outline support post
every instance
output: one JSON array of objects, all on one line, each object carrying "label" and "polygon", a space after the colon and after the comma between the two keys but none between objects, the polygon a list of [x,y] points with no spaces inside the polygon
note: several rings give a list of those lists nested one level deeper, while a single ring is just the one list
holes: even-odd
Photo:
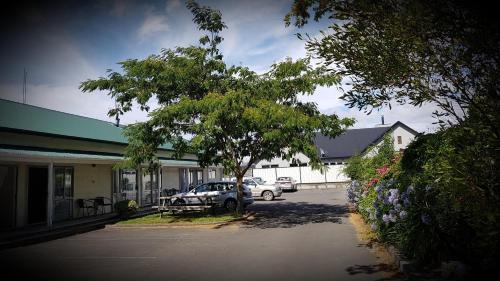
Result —
[{"label": "support post", "polygon": [[189,192],[189,188],[191,184],[191,175],[190,170],[191,169],[187,168],[187,184],[185,192]]},{"label": "support post", "polygon": [[[160,206],[160,197],[162,196],[161,194],[163,183],[162,185],[163,179],[162,169],[161,164],[158,169],[157,185],[158,191],[158,198],[157,205]],[[161,215],[161,212],[160,213]]]},{"label": "support post", "polygon": [[299,167],[299,176],[300,182],[302,185],[302,176],[300,163],[298,167]]},{"label": "support post", "polygon": [[54,189],[54,167],[53,163],[49,163],[48,168],[48,179],[47,206],[47,225],[50,229],[52,227],[53,221],[54,205],[53,207]]},{"label": "support post", "polygon": [[136,199],[137,197],[137,204],[140,206],[138,207],[142,207],[142,199],[143,181],[143,171],[142,166],[139,166],[137,170],[137,190],[137,194]]}]

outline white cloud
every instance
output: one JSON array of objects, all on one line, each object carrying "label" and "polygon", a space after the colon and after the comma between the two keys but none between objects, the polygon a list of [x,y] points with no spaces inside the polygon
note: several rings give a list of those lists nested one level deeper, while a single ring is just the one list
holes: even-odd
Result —
[{"label": "white cloud", "polygon": [[167,32],[169,30],[169,26],[167,23],[167,17],[164,15],[154,14],[150,11],[146,12],[146,17],[137,32],[138,37],[141,41],[146,39],[152,36],[163,32]]}]

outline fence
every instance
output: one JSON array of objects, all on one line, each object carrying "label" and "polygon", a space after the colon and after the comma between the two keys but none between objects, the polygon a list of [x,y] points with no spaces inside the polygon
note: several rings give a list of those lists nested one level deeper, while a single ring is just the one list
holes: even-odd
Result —
[{"label": "fence", "polygon": [[328,166],[328,170],[324,173],[319,172],[321,171],[313,170],[309,166],[301,167],[272,168],[257,168],[253,169],[253,176],[263,178],[267,182],[274,183],[278,177],[286,176],[291,177],[301,184],[335,183],[342,182],[346,182],[350,180],[342,171],[345,165],[331,165],[333,166]]}]

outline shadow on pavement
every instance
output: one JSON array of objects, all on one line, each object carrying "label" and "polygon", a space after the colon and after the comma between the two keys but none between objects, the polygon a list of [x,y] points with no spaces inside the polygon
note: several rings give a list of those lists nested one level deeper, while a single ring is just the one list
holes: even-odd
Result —
[{"label": "shadow on pavement", "polygon": [[295,203],[293,202],[284,202],[277,204],[262,204],[254,206],[251,210],[255,212],[256,214],[253,219],[244,222],[242,227],[251,227],[264,229],[269,228],[289,228],[310,223],[341,223],[341,217],[347,217],[348,211],[347,206],[341,205],[319,204],[312,204],[304,202]]},{"label": "shadow on pavement", "polygon": [[402,280],[407,280],[401,273],[397,273],[397,271],[393,266],[383,263],[367,265],[356,265],[348,267],[346,270],[350,275],[365,274],[372,274],[380,272],[386,273],[387,277],[381,279],[377,279],[377,281],[389,280],[393,281]]}]

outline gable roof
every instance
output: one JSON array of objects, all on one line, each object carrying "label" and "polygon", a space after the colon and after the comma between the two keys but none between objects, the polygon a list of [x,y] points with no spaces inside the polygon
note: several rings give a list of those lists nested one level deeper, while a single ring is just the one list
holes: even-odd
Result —
[{"label": "gable roof", "polygon": [[[62,112],[35,106],[2,99],[0,99],[0,130],[21,132],[58,137],[122,144],[128,144],[127,140],[123,135],[123,128],[115,126],[114,123],[87,117]],[[168,144],[161,147],[161,149],[172,149],[171,145]]]},{"label": "gable roof", "polygon": [[354,156],[354,155],[363,153],[369,146],[376,143],[388,132],[399,126],[403,127],[414,135],[419,134],[417,132],[401,122],[399,121],[391,126],[370,128],[352,129],[347,130],[342,134],[335,138],[330,138],[321,134],[316,134],[315,143],[321,154],[321,159],[338,158],[348,158]]}]

